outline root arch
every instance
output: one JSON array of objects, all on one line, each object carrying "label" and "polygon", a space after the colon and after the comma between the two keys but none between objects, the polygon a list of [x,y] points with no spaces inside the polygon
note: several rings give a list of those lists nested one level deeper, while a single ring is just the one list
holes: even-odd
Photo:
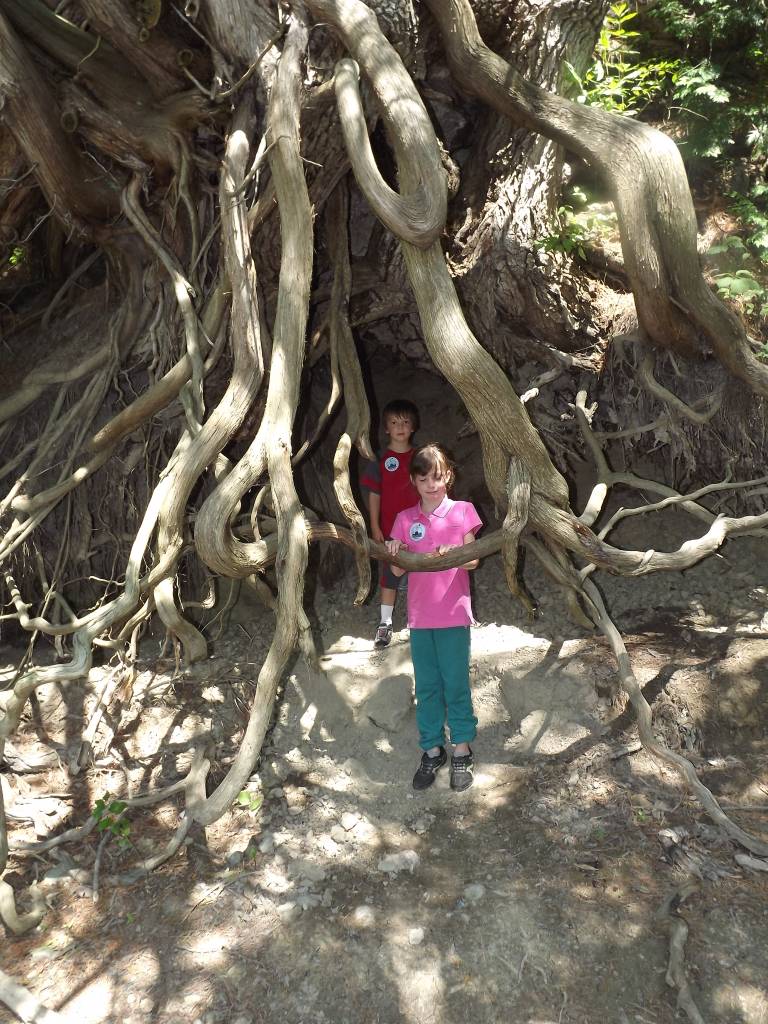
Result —
[{"label": "root arch", "polygon": [[[71,640],[69,662],[24,672],[0,698],[0,749],[17,727],[30,694],[43,682],[76,680],[89,671],[96,643],[119,649],[155,609],[192,662],[207,653],[206,637],[179,610],[174,581],[193,532],[194,555],[214,573],[236,580],[276,567],[275,629],[241,745],[223,782],[206,797],[207,752],[198,751],[189,779],[161,796],[186,795],[185,816],[165,849],[138,866],[147,872],[178,849],[193,821],[206,827],[226,811],[255,768],[287,661],[296,649],[314,655],[302,596],[310,543],[344,544],[356,555],[360,602],[369,590],[371,555],[408,569],[433,570],[502,551],[510,592],[533,610],[518,574],[518,548],[530,549],[560,588],[575,620],[603,631],[617,660],[620,681],[638,717],[641,740],[652,754],[679,774],[710,816],[734,841],[763,856],[768,847],[733,824],[684,759],[659,744],[619,633],[591,577],[597,568],[627,576],[684,568],[716,550],[726,538],[768,528],[768,515],[716,517],[693,495],[611,471],[585,415],[586,394],[577,399],[576,415],[600,480],[580,517],[570,509],[567,483],[509,379],[469,325],[439,240],[446,223],[448,192],[440,142],[410,72],[363,0],[307,0],[307,11],[335,37],[323,44],[334,72],[335,115],[328,76],[304,95],[309,28],[302,4],[293,4],[280,27],[266,2],[250,24],[239,0],[217,0],[206,27],[227,53],[205,53],[218,70],[205,101],[188,97],[159,37],[154,75],[142,53],[133,57],[155,130],[151,144],[135,139],[149,121],[135,112],[104,142],[104,122],[122,106],[113,77],[103,97],[80,98],[89,146],[102,140],[111,168],[100,187],[82,195],[82,154],[68,134],[51,130],[52,152],[44,160],[14,105],[25,68],[16,0],[0,0],[0,80],[10,88],[9,118],[20,143],[56,216],[110,253],[124,270],[124,316],[113,325],[116,345],[99,347],[90,365],[58,368],[61,381],[93,372],[93,397],[69,408],[77,443],[64,469],[33,494],[28,475],[47,466],[47,451],[68,431],[51,422],[40,441],[3,462],[8,477],[24,468],[0,503],[0,513],[13,517],[0,539],[0,560],[14,567],[24,544],[77,488],[85,488],[127,437],[141,437],[153,417],[168,416],[176,442],[161,453],[117,595],[61,624],[34,614],[10,570],[8,588],[18,626]],[[393,558],[368,538],[349,475],[351,449],[371,457],[369,409],[349,317],[354,286],[347,169],[378,219],[396,237],[429,358],[460,396],[480,436],[487,486],[504,520],[503,528],[454,555],[425,559],[406,554]],[[629,275],[644,333],[655,343],[697,353],[709,344],[723,364],[759,394],[768,395],[768,370],[755,360],[740,325],[707,288],[697,265],[692,207],[676,149],[649,129],[570,103],[524,80],[482,43],[466,0],[427,0],[439,23],[452,72],[463,88],[519,122],[569,147],[602,169],[615,194]],[[312,312],[326,335],[332,383],[322,427],[343,399],[347,415],[333,454],[333,485],[344,525],[324,521],[303,505],[294,480],[294,437]],[[621,549],[606,542],[615,521],[595,526],[613,484],[659,490],[665,500],[679,501],[707,524],[707,532],[672,552]],[[97,406],[151,320],[139,283],[154,272],[163,277],[170,330],[184,343],[142,391],[96,420]],[[194,154],[187,131],[213,96],[230,103],[216,196],[210,194],[211,154]],[[369,123],[382,120],[397,164],[398,189],[386,183],[369,143]],[[132,52],[118,19],[123,0],[82,0],[106,34]],[[64,45],[54,32],[47,45],[71,72],[93,41],[79,28]],[[326,239],[325,299],[313,303],[315,214]],[[30,373],[23,398],[0,396],[0,411],[13,418],[51,379]],[[223,453],[253,416],[257,427],[247,449],[233,464]],[[35,917],[20,915],[0,890],[0,915],[11,930],[27,928]],[[35,118],[50,128],[56,106],[34,80]],[[347,150],[334,165],[318,168],[324,131]],[[227,380],[206,412],[207,382],[229,360]],[[172,179],[177,204],[159,196],[147,167]],[[279,214],[280,264],[259,252],[277,229],[270,212]],[[0,871],[8,856],[4,815],[0,807]],[[376,110],[366,111],[357,74],[370,85]],[[640,168],[641,188],[627,189],[627,167]],[[91,74],[110,75],[103,51]],[[302,102],[322,128],[302,122]],[[258,171],[269,162],[270,183],[262,188]],[[40,10],[37,31],[53,31]],[[261,495],[246,509],[248,492],[257,487]],[[650,201],[663,192],[661,216]],[[122,205],[119,231],[108,230]]]}]

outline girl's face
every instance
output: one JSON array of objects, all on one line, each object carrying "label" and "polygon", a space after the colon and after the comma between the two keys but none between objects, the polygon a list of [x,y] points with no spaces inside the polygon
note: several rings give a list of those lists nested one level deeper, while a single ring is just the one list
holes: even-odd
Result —
[{"label": "girl's face", "polygon": [[440,504],[447,494],[448,479],[438,470],[433,470],[425,475],[417,475],[413,477],[413,482],[423,505],[435,508]]}]

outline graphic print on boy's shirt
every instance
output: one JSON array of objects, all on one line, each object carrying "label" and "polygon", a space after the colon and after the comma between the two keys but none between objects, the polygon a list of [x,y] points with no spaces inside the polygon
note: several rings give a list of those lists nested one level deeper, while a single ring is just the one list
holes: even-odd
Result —
[{"label": "graphic print on boy's shirt", "polygon": [[[408,625],[412,628],[440,628],[469,625],[473,623],[469,586],[468,570],[458,567],[434,572],[410,571],[408,595]],[[446,496],[438,507],[426,515],[418,504],[399,513],[392,528],[392,538],[406,545],[408,550],[416,554],[428,554],[443,545],[462,546],[466,535],[478,531],[482,523],[473,505],[469,502],[455,501]]]},{"label": "graphic print on boy's shirt", "polygon": [[384,538],[389,538],[397,513],[418,501],[418,494],[410,479],[410,465],[415,448],[400,453],[387,448],[376,462],[367,463],[361,481],[361,486],[369,491],[381,496],[379,523]]}]

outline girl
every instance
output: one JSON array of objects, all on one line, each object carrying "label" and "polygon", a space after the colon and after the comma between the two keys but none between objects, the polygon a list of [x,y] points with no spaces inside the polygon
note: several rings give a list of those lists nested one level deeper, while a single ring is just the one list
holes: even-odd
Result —
[{"label": "girl", "polygon": [[[477,721],[473,711],[469,680],[470,626],[473,621],[470,599],[468,571],[478,565],[476,560],[457,568],[431,572],[410,572],[408,591],[408,619],[415,682],[419,736],[423,753],[420,765],[413,778],[413,789],[424,790],[434,782],[436,772],[446,763],[445,724],[447,718],[453,750],[449,783],[454,790],[464,790],[472,786],[474,765],[470,741],[475,738]],[[418,554],[432,553],[439,555],[473,541],[482,521],[471,503],[451,500],[446,494],[454,479],[453,467],[444,450],[438,444],[428,444],[418,449],[411,459],[410,476],[419,496],[419,503],[397,514],[386,548],[391,555],[403,549]],[[391,569],[395,576],[403,575],[405,570],[393,565]]]}]

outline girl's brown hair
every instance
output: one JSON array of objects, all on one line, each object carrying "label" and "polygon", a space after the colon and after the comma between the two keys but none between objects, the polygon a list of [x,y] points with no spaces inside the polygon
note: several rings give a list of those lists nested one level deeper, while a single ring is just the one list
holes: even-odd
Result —
[{"label": "girl's brown hair", "polygon": [[445,479],[447,490],[451,487],[455,479],[454,465],[445,451],[439,444],[431,443],[419,447],[412,456],[410,467],[410,478],[426,476],[433,472]]}]

